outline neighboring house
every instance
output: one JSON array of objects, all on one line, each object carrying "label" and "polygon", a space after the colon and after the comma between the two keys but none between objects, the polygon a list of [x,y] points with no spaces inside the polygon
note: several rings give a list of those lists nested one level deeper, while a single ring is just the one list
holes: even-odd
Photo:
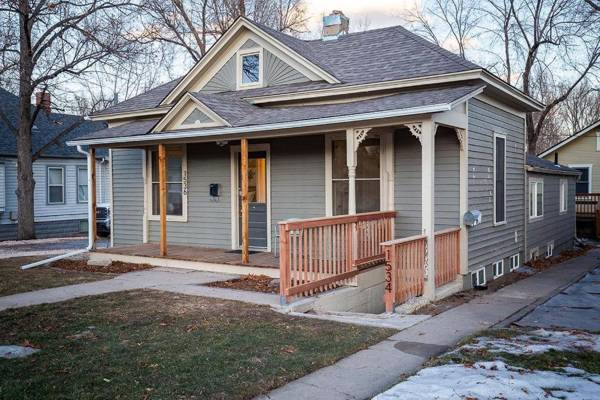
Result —
[{"label": "neighboring house", "polygon": [[528,195],[527,209],[528,213],[526,238],[527,248],[526,261],[535,258],[547,258],[572,248],[576,232],[576,218],[575,191],[577,179],[580,174],[577,170],[542,159],[532,155],[527,155]]},{"label": "neighboring house", "polygon": [[[36,228],[36,236],[40,238],[64,236],[87,232],[87,168],[85,155],[66,145],[66,140],[73,140],[80,136],[105,128],[106,124],[102,122],[85,121],[52,145],[43,150],[33,166],[35,183],[34,202],[34,217]],[[16,239],[17,223],[17,161],[16,138],[3,119],[0,119],[0,240],[9,240]],[[43,110],[38,114],[32,129],[32,137],[33,141],[32,152],[35,153],[58,134],[83,119],[79,116],[53,112],[48,114]],[[98,202],[110,202],[110,177],[106,152],[100,152],[97,163],[98,187]],[[0,87],[0,108],[13,127],[18,126],[18,97]],[[49,107],[49,98],[45,97],[44,107]]]},{"label": "neighboring house", "polygon": [[[303,41],[240,17],[185,76],[95,114],[93,120],[107,121],[110,128],[76,139],[69,144],[110,149],[113,187],[113,250],[94,252],[91,256],[168,265],[179,265],[216,270],[281,275],[281,292],[286,298],[326,290],[357,276],[360,285],[363,267],[383,259],[379,244],[394,237],[401,240],[388,243],[394,250],[387,255],[391,268],[412,269],[413,278],[390,275],[385,290],[396,304],[416,295],[431,299],[493,279],[492,265],[525,258],[526,207],[525,113],[540,110],[542,105],[479,66],[445,50],[398,26],[345,35],[347,21],[343,15],[326,16],[323,40]],[[240,255],[230,255],[235,249],[245,251],[247,246],[259,253],[250,256],[249,267],[228,268],[226,264],[240,264]],[[159,150],[166,149],[167,178],[161,179]],[[380,268],[370,284],[384,290],[384,270]],[[166,198],[165,223],[161,223],[161,198]],[[415,290],[398,291],[411,281]],[[248,169],[242,159],[248,143]],[[247,194],[243,184],[246,173],[249,181]],[[186,261],[166,262],[167,257]]]},{"label": "neighboring house", "polygon": [[575,133],[539,154],[540,157],[553,162],[563,164],[578,170],[581,174],[577,184],[577,193],[591,193],[600,192],[600,119],[580,131]]}]

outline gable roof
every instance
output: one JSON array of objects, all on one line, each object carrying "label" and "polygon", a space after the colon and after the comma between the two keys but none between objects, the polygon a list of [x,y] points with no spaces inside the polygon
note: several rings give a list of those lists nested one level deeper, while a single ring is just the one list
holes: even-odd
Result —
[{"label": "gable roof", "polygon": [[527,154],[526,163],[528,170],[533,172],[554,174],[563,175],[579,175],[579,171],[561,164],[554,164],[553,162],[543,159],[531,154]]},{"label": "gable roof", "polygon": [[379,97],[362,99],[341,103],[271,107],[264,107],[251,104],[239,97],[240,92],[232,92],[212,94],[194,93],[194,97],[228,122],[230,126],[216,128],[212,127],[154,133],[152,129],[156,126],[158,119],[141,120],[96,132],[74,141],[69,144],[93,144],[151,140],[158,138],[166,139],[172,136],[177,137],[215,136],[236,133],[247,133],[332,124],[351,121],[363,121],[424,113],[449,111],[454,105],[480,93],[485,85],[480,81],[473,82],[462,82],[444,86],[412,88]]},{"label": "gable roof", "polygon": [[539,157],[545,157],[565,145],[588,133],[597,127],[600,127],[600,119],[599,119],[581,130],[566,138],[538,154]]},{"label": "gable roof", "polygon": [[[32,131],[32,149],[34,153],[42,147],[52,138],[74,124],[83,120],[82,116],[60,113],[51,113],[47,115],[43,112],[39,112],[35,121]],[[41,157],[74,158],[86,158],[83,154],[79,153],[76,148],[68,146],[67,142],[106,128],[106,123],[100,122],[85,121],[79,126],[63,136],[56,144],[49,147],[42,153]],[[19,98],[15,95],[0,87],[0,108],[6,116],[12,126],[16,127],[19,123]],[[16,140],[15,136],[3,119],[0,119],[0,156],[16,157],[17,153]],[[101,157],[105,155],[105,150],[100,150],[97,155]]]}]

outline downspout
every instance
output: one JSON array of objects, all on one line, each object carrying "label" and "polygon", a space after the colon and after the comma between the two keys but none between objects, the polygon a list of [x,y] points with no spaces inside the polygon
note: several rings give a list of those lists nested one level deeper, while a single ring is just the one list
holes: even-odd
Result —
[{"label": "downspout", "polygon": [[[32,263],[21,266],[20,269],[23,270],[45,265],[62,259],[85,253],[92,249],[94,243],[93,230],[88,226],[88,246],[84,249],[79,250],[60,255]],[[77,146],[77,151],[85,155],[87,159],[87,169],[88,191],[89,195],[89,188],[91,188],[92,174],[90,166],[90,163],[95,162],[92,158],[90,153],[82,149],[80,145]],[[88,224],[92,219],[93,213],[96,210],[92,210],[92,203],[88,197]]]}]

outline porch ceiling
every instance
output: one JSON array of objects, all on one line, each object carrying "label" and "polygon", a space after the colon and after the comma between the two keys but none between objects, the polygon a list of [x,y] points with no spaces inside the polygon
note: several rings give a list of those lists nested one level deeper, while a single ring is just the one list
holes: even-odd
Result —
[{"label": "porch ceiling", "polygon": [[130,123],[96,132],[68,143],[72,145],[129,145],[171,140],[214,140],[265,133],[276,131],[280,134],[287,130],[331,127],[346,123],[363,124],[378,120],[383,120],[449,111],[456,105],[481,92],[486,85],[478,81],[449,85],[407,90],[380,97],[341,103],[328,104],[268,107],[262,107],[250,104],[233,92],[218,94],[193,94],[208,107],[228,121],[230,127],[208,128],[151,133],[152,129],[158,123],[158,119],[149,119]]}]

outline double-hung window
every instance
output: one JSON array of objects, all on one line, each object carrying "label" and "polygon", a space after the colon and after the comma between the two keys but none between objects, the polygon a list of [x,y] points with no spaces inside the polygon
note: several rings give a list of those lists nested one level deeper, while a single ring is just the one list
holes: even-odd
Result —
[{"label": "double-hung window", "polygon": [[506,136],[495,134],[494,137],[494,224],[506,223]]},{"label": "double-hung window", "polygon": [[84,203],[88,201],[88,188],[87,171],[87,167],[83,166],[77,166],[77,203]]},{"label": "double-hung window", "polygon": [[563,213],[567,211],[568,197],[568,183],[567,179],[561,179],[560,182],[560,212]]},{"label": "double-hung window", "polygon": [[[167,199],[166,212],[168,219],[175,220],[185,220],[187,214],[186,210],[187,206],[187,181],[186,158],[186,151],[184,146],[167,146],[166,150],[166,173]],[[151,202],[152,217],[159,217],[160,213],[160,195],[158,150],[150,150]]]},{"label": "double-hung window", "polygon": [[[356,185],[356,209],[357,213],[379,211],[381,198],[380,193],[381,182],[380,169],[380,138],[366,138],[359,146],[357,152]],[[346,159],[346,140],[333,140],[331,148],[332,152],[332,187],[333,215],[343,215],[348,214],[348,203],[349,181],[348,171]]]},{"label": "double-hung window", "polygon": [[531,219],[541,217],[543,216],[544,196],[544,187],[543,180],[538,178],[530,178],[529,183],[529,218]]},{"label": "double-hung window", "polygon": [[48,204],[65,204],[65,170],[63,166],[59,167],[47,167],[47,200]]}]

